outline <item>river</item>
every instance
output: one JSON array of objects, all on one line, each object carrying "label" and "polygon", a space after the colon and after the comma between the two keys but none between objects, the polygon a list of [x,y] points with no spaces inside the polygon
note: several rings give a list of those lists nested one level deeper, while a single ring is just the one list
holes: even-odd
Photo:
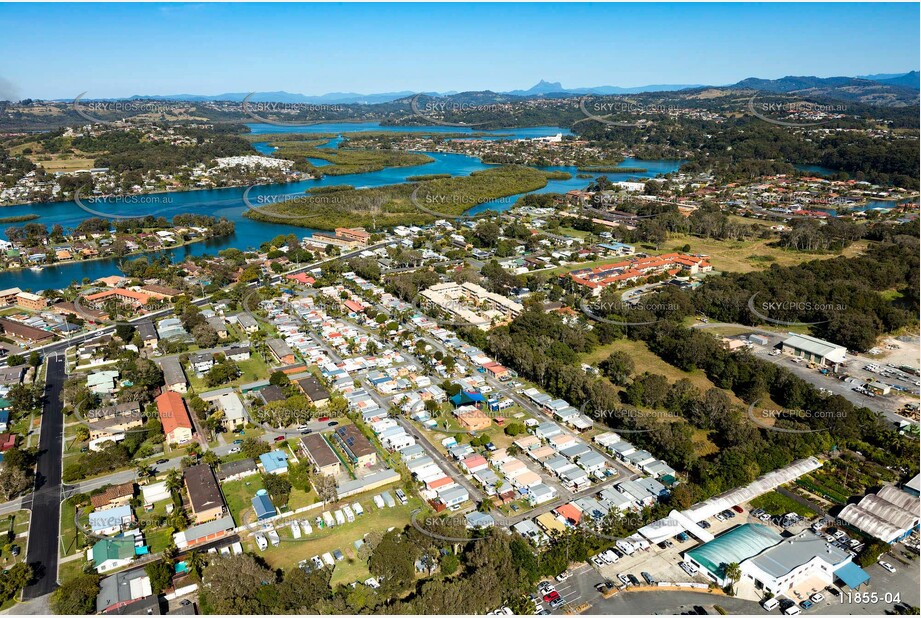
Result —
[{"label": "river", "polygon": [[[193,213],[224,217],[235,222],[236,228],[234,235],[167,250],[175,264],[190,255],[214,254],[224,248],[257,249],[260,244],[277,236],[293,233],[301,237],[312,235],[316,229],[255,221],[242,216],[247,209],[243,201],[244,188],[225,189],[175,192],[146,196],[154,199],[154,203],[128,204],[121,202],[115,207],[99,201],[90,206],[95,210],[111,214],[144,216],[148,214],[170,218],[176,214]],[[462,176],[490,167],[474,157],[460,154],[428,153],[435,161],[419,166],[383,169],[379,171],[282,184],[263,185],[253,188],[249,195],[250,203],[258,203],[259,196],[302,195],[308,188],[347,184],[361,188],[403,183],[410,175],[447,174]],[[117,259],[106,259],[46,266],[41,272],[23,269],[0,272],[0,289],[15,287],[35,291],[52,288],[64,288],[74,281],[89,280],[120,273]],[[249,125],[254,134],[266,134],[267,142],[272,133],[294,132],[342,134],[366,130],[453,133],[473,132],[468,128],[436,126],[432,127],[393,127],[370,123],[338,123],[295,127],[280,127],[272,125]],[[83,210],[73,201],[13,206],[0,209],[0,216],[9,217],[34,213],[41,216],[32,222],[45,224],[49,229],[56,223],[70,229],[94,215]],[[603,175],[613,180],[654,176],[678,170],[681,161],[647,161],[627,159],[620,166],[647,168],[647,172],[639,174],[592,174],[592,178]],[[568,180],[552,180],[537,193],[560,192],[585,188],[592,180],[575,177],[579,172],[573,167],[552,167],[543,169],[568,172],[573,176]],[[488,132],[496,139],[510,136],[519,139],[554,135],[558,133],[569,134],[568,130],[555,127],[531,127]],[[477,206],[473,211],[509,209],[518,195]],[[268,153],[271,149],[264,141],[254,145],[259,152]],[[140,256],[128,256],[129,261]],[[334,147],[338,139],[328,146]]]}]

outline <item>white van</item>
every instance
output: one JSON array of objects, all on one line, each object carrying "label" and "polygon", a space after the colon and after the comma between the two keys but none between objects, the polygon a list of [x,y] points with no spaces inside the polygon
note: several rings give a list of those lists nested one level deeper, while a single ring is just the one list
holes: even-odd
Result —
[{"label": "white van", "polygon": [[766,600],[761,604],[763,608],[767,611],[771,611],[779,606],[779,601],[774,597],[773,597]]}]

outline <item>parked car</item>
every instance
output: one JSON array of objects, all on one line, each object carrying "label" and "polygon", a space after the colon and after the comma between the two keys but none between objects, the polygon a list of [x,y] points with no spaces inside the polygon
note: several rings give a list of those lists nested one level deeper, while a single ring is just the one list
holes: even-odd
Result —
[{"label": "parked car", "polygon": [[276,443],[284,441],[286,439],[284,435],[279,435],[274,438],[274,442],[276,442]]},{"label": "parked car", "polygon": [[568,579],[571,575],[571,573],[567,570],[563,571],[563,572],[556,576],[556,581],[558,582],[562,582]]},{"label": "parked car", "polygon": [[632,585],[639,585],[640,583],[639,579],[637,577],[632,574],[627,575]]},{"label": "parked car", "polygon": [[240,448],[239,446],[235,446],[230,449],[229,448],[228,454],[234,454],[239,453],[241,449]]},{"label": "parked car", "polygon": [[801,602],[800,605],[803,609],[809,609],[814,604],[809,600],[808,599]]},{"label": "parked car", "polygon": [[810,596],[810,600],[814,603],[818,603],[822,602],[825,598],[823,594],[821,592],[817,592]]},{"label": "parked car", "polygon": [[656,583],[656,581],[650,573],[643,571],[645,572],[641,572],[641,575],[647,583],[648,584],[652,585]]},{"label": "parked car", "polygon": [[731,508],[737,513],[741,514],[745,511],[740,506],[736,505]]},{"label": "parked car", "polygon": [[878,564],[884,569],[890,573],[896,573],[896,570],[894,566],[888,562],[880,560]]},{"label": "parked car", "polygon": [[705,520],[704,521],[698,522],[697,523],[698,526],[703,529],[707,529],[711,527],[711,524]]},{"label": "parked car", "polygon": [[160,465],[168,463],[169,461],[168,459],[162,458],[164,459],[159,459],[155,461],[156,465]]},{"label": "parked car", "polygon": [[623,574],[619,574],[617,576],[618,578],[625,586],[629,586],[631,582],[627,575]]}]

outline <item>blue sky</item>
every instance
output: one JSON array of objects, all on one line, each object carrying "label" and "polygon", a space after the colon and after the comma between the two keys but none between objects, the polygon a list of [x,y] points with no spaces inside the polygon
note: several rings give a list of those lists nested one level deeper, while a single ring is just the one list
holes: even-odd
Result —
[{"label": "blue sky", "polygon": [[919,4],[855,4],[235,4],[169,4],[0,4],[0,98],[70,98],[87,90],[87,97],[113,97],[137,94],[202,94],[283,90],[302,93],[527,89],[539,80],[560,81],[564,87],[691,83],[728,84],[750,76],[776,78],[788,75],[832,76],[906,72],[918,68]]}]

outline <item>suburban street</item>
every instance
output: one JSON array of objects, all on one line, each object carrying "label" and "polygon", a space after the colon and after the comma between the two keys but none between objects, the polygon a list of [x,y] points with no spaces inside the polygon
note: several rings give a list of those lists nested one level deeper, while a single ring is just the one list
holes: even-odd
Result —
[{"label": "suburban street", "polygon": [[52,592],[56,586],[58,558],[58,546],[61,490],[63,427],[64,420],[60,398],[61,391],[66,378],[64,357],[55,355],[47,357],[47,375],[42,410],[42,418],[35,486],[35,490],[32,496],[31,518],[27,556],[27,562],[36,569],[36,581],[24,589],[23,598],[27,600],[36,598]]}]

